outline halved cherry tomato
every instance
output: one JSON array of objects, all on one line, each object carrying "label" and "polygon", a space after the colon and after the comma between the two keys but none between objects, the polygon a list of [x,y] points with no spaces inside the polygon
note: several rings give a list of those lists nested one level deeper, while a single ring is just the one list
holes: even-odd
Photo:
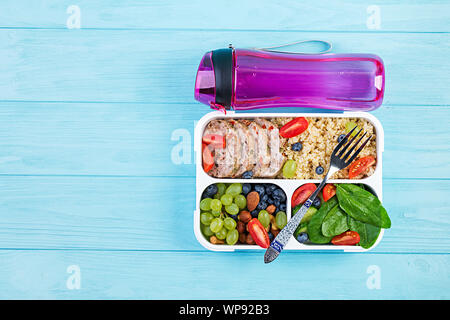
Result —
[{"label": "halved cherry tomato", "polygon": [[212,147],[219,148],[225,148],[226,146],[226,144],[225,137],[221,135],[215,134],[207,134],[203,136],[202,141],[204,143],[207,145],[211,145]]},{"label": "halved cherry tomato", "polygon": [[353,231],[347,231],[337,236],[336,236],[331,240],[332,244],[337,245],[354,245],[360,242],[360,236],[357,232]]},{"label": "halved cherry tomato", "polygon": [[331,198],[336,194],[336,187],[333,185],[335,184],[326,184],[322,192],[323,192],[323,198],[325,202],[329,200]]},{"label": "halved cherry tomato", "polygon": [[202,144],[202,152],[203,168],[205,172],[208,172],[213,168],[214,164],[214,157],[212,151],[206,144]]},{"label": "halved cherry tomato", "polygon": [[349,179],[352,179],[359,175],[371,166],[376,162],[375,158],[371,156],[367,156],[362,158],[361,158],[351,164],[349,168]]},{"label": "halved cherry tomato", "polygon": [[291,201],[291,205],[293,208],[298,205],[305,202],[317,188],[315,184],[313,183],[307,183],[296,189],[292,197]]},{"label": "halved cherry tomato", "polygon": [[263,248],[268,248],[270,244],[270,240],[268,234],[266,230],[262,225],[257,218],[253,218],[248,222],[247,227],[250,234],[253,239],[256,243],[258,245]]},{"label": "halved cherry tomato", "polygon": [[303,117],[299,117],[292,120],[287,123],[279,130],[279,134],[283,137],[286,138],[290,138],[298,135],[305,131],[308,127],[308,121]]}]

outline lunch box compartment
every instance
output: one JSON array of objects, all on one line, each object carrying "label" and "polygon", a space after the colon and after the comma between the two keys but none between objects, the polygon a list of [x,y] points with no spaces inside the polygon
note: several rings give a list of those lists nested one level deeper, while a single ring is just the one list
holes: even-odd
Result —
[{"label": "lunch box compartment", "polygon": [[[209,185],[216,183],[237,183],[266,184],[270,183],[278,186],[285,192],[287,209],[286,213],[288,221],[291,217],[292,212],[291,205],[291,199],[295,190],[302,185],[308,183],[320,183],[322,179],[282,179],[260,178],[247,179],[237,178],[214,178],[210,176],[203,170],[202,161],[202,138],[203,132],[206,126],[211,120],[220,119],[250,119],[259,117],[266,118],[289,117],[310,117],[353,118],[362,118],[367,120],[374,126],[376,134],[376,154],[377,162],[375,170],[372,175],[362,179],[348,180],[350,179],[330,179],[327,183],[361,183],[367,186],[373,190],[382,202],[382,154],[384,150],[384,133],[380,121],[370,114],[363,112],[323,113],[242,113],[228,112],[224,114],[218,111],[214,111],[207,114],[200,119],[196,126],[195,131],[194,144],[196,167],[196,208],[194,212],[194,232],[199,243],[206,248],[213,251],[258,250],[266,250],[256,245],[237,244],[235,245],[219,244],[211,244],[203,235],[200,229],[200,203],[202,194]],[[365,249],[359,246],[339,246],[327,244],[322,245],[308,244],[302,244],[292,237],[286,245],[284,250],[329,251],[362,252],[373,249],[381,240],[383,236],[384,230],[382,229],[376,243],[369,249]]]}]

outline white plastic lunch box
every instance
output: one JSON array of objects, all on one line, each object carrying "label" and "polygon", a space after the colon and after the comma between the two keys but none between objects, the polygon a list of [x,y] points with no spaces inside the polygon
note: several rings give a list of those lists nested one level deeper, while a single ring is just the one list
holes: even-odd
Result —
[{"label": "white plastic lunch box", "polygon": [[[256,250],[266,250],[256,245],[236,244],[237,245],[217,244],[211,244],[203,235],[200,228],[200,207],[201,196],[204,190],[210,185],[216,183],[229,183],[233,182],[244,183],[272,183],[277,185],[283,189],[287,198],[287,217],[289,221],[292,214],[291,202],[291,198],[295,190],[302,185],[308,183],[320,183],[322,180],[290,179],[250,179],[214,178],[205,173],[202,166],[202,152],[201,154],[203,132],[206,126],[211,120],[220,119],[243,118],[247,119],[258,118],[295,117],[311,117],[352,118],[362,118],[367,120],[374,126],[376,133],[376,144],[377,162],[375,170],[373,174],[366,178],[358,180],[338,179],[330,179],[329,183],[361,183],[370,187],[382,202],[382,154],[384,150],[384,134],[382,126],[378,119],[370,114],[365,112],[321,113],[237,113],[233,111],[229,111],[225,114],[219,111],[215,111],[207,114],[200,119],[196,126],[195,131],[194,148],[196,160],[196,208],[194,212],[194,231],[197,239],[201,245],[210,250],[215,251]],[[365,249],[359,246],[316,245],[299,243],[293,236],[284,248],[286,250],[331,251],[358,252],[363,252],[373,249],[381,240],[385,229],[381,229],[380,233],[376,242],[371,248]]]}]

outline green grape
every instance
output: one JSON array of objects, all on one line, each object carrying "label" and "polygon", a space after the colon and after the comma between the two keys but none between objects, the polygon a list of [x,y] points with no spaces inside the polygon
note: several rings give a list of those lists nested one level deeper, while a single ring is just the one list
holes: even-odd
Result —
[{"label": "green grape", "polygon": [[287,178],[293,178],[295,175],[296,170],[297,166],[296,162],[293,160],[287,160],[283,167],[283,176]]},{"label": "green grape", "polygon": [[229,230],[231,230],[235,229],[237,224],[235,220],[229,217],[228,217],[224,219],[224,227]]},{"label": "green grape", "polygon": [[202,224],[206,225],[204,226],[209,226],[211,222],[214,217],[213,216],[210,212],[203,212],[205,213],[201,213],[200,219]]},{"label": "green grape", "polygon": [[233,196],[229,194],[225,194],[221,196],[220,201],[221,201],[223,205],[227,206],[231,204],[233,201]]},{"label": "green grape", "polygon": [[230,214],[235,215],[239,213],[239,207],[234,203],[231,204],[227,206],[225,206],[225,208],[226,212]]},{"label": "green grape", "polygon": [[237,229],[232,229],[234,230],[229,231],[226,237],[226,242],[228,245],[232,245],[236,244],[237,241],[239,237],[239,233],[238,233]]},{"label": "green grape", "polygon": [[211,236],[214,234],[211,230],[210,227],[205,225],[201,224],[201,230],[204,236],[209,238]]},{"label": "green grape", "polygon": [[261,210],[258,215],[258,219],[262,225],[266,228],[269,226],[270,222],[270,214],[265,210]]},{"label": "green grape", "polygon": [[223,228],[221,229],[217,232],[215,234],[218,239],[222,240],[226,238],[228,231],[226,228]]},{"label": "green grape", "polygon": [[216,211],[221,211],[222,207],[222,204],[220,200],[216,199],[212,199],[210,205],[210,206],[212,210],[218,212]]},{"label": "green grape", "polygon": [[217,199],[221,199],[220,198],[224,193],[225,195],[226,185],[223,183],[217,183],[216,185],[218,189],[217,193],[215,194],[219,196],[218,197]]},{"label": "green grape", "polygon": [[209,198],[205,198],[201,200],[200,205],[200,209],[206,211],[212,210],[211,209],[211,201],[214,199]]},{"label": "green grape", "polygon": [[235,197],[234,202],[241,210],[245,208],[246,208],[247,203],[246,198],[244,195],[240,194]]},{"label": "green grape", "polygon": [[287,217],[285,212],[281,211],[279,211],[276,215],[275,221],[278,228],[281,229],[285,227],[287,223]]},{"label": "green grape", "polygon": [[222,219],[220,218],[215,218],[211,221],[210,226],[210,228],[212,232],[216,233],[222,229],[224,223]]},{"label": "green grape", "polygon": [[220,196],[217,192],[213,197],[213,199],[219,199],[220,201]]},{"label": "green grape", "polygon": [[355,136],[358,133],[359,129],[359,128],[355,122],[350,121],[345,124],[345,128],[347,133],[351,131],[352,129],[356,127],[356,128],[351,135],[351,136]]},{"label": "green grape", "polygon": [[221,211],[218,211],[212,210],[211,213],[214,217],[219,217],[221,213]]},{"label": "green grape", "polygon": [[235,197],[235,196],[239,195],[242,191],[242,184],[238,183],[232,183],[226,190],[226,194],[230,194]]}]

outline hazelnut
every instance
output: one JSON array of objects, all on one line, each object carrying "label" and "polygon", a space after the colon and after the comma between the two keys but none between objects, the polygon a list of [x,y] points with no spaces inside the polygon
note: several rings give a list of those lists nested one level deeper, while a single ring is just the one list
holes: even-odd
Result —
[{"label": "hazelnut", "polygon": [[242,243],[246,243],[246,238],[247,238],[245,233],[241,233],[239,236],[239,242]]},{"label": "hazelnut", "polygon": [[238,233],[242,234],[243,232],[244,234],[245,229],[245,225],[242,221],[238,221],[237,223],[237,227]]},{"label": "hazelnut", "polygon": [[249,211],[251,211],[255,210],[260,200],[259,193],[255,191],[251,191],[253,192],[248,193],[247,198],[247,207]]},{"label": "hazelnut", "polygon": [[243,222],[244,223],[245,223],[249,222],[252,218],[252,217],[249,211],[244,211],[246,210],[242,211],[241,211],[239,215],[239,220]]},{"label": "hazelnut", "polygon": [[246,238],[246,243],[250,245],[256,244],[255,243],[255,242],[250,234],[248,234]]},{"label": "hazelnut", "polygon": [[272,215],[275,211],[276,210],[276,206],[272,204],[266,207],[268,208],[265,209],[268,213]]},{"label": "hazelnut", "polygon": [[210,238],[210,242],[213,244],[224,244],[224,241],[223,240],[219,240],[216,236],[211,236]]},{"label": "hazelnut", "polygon": [[281,230],[272,230],[272,235],[273,233],[274,237],[276,237],[280,231]]}]

